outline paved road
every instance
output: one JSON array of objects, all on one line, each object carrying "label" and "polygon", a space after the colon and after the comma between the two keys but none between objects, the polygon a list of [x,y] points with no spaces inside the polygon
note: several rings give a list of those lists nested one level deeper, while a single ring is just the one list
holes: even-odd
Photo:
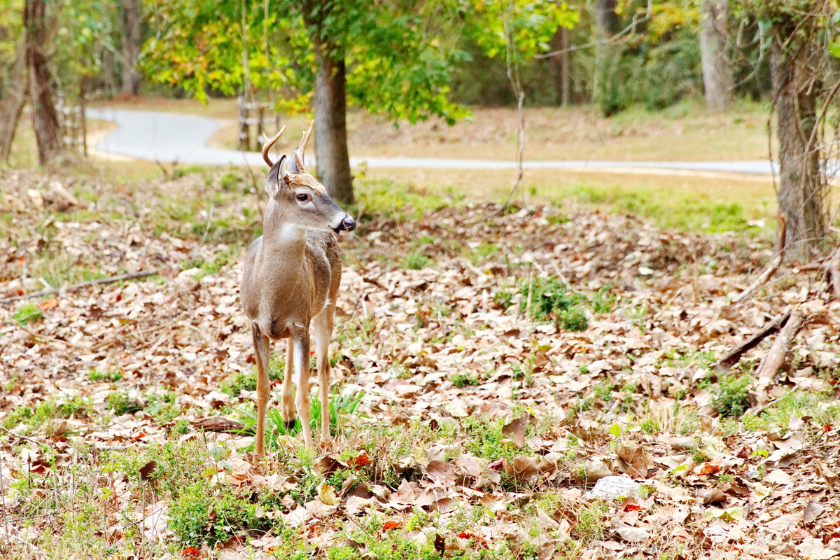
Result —
[{"label": "paved road", "polygon": [[[94,145],[95,151],[153,161],[213,165],[264,165],[260,153],[210,148],[206,142],[219,126],[213,119],[192,115],[162,112],[107,109],[87,109],[87,118],[116,122],[118,128]],[[685,162],[615,161],[533,160],[524,162],[525,169],[547,169],[570,170],[590,169],[639,171],[650,170],[685,172],[733,173],[757,175],[768,175],[772,173],[771,165],[767,160],[743,161],[707,161]],[[515,161],[467,159],[385,157],[351,157],[351,166],[357,166],[365,162],[369,168],[499,170],[516,168]]]}]

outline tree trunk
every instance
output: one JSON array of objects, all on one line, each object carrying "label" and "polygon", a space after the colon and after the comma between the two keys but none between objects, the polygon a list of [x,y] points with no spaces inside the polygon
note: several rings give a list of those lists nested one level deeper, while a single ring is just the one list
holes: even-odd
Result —
[{"label": "tree trunk", "polygon": [[620,21],[616,11],[617,5],[617,0],[595,0],[595,19],[599,36],[601,38],[612,36],[619,31]]},{"label": "tree trunk", "polygon": [[141,27],[140,0],[122,0],[123,18],[123,40],[122,51],[123,55],[122,94],[135,95],[140,94],[141,79],[136,67],[139,57],[141,38]]},{"label": "tree trunk", "polygon": [[26,99],[26,51],[25,44],[22,40],[16,49],[15,60],[4,79],[0,79],[0,161],[7,161],[9,156],[11,146],[23,107]]},{"label": "tree trunk", "polygon": [[786,53],[777,39],[771,47],[772,72],[775,94],[779,144],[780,180],[778,195],[779,210],[784,213],[787,220],[786,253],[799,262],[808,262],[812,257],[815,249],[827,234],[827,228],[824,201],[825,190],[821,175],[819,151],[815,144],[810,142],[816,122],[816,87],[807,87],[813,76],[808,66],[810,51],[808,43]]},{"label": "tree trunk", "polygon": [[345,203],[353,203],[354,197],[347,142],[346,119],[346,86],[345,63],[343,59],[337,60],[324,54],[327,49],[326,45],[316,44],[315,48],[319,66],[315,88],[315,134],[317,167],[319,179],[324,185],[333,199]]},{"label": "tree trunk", "polygon": [[47,57],[43,48],[50,44],[50,34],[47,26],[46,5],[45,0],[26,0],[24,14],[24,25],[26,29],[26,59],[29,78],[30,99],[32,104],[33,122],[39,153],[39,163],[43,165],[52,162],[63,150],[63,145],[57,111],[52,100],[52,78]]},{"label": "tree trunk", "polygon": [[563,51],[560,55],[555,56],[550,59],[553,67],[557,86],[558,99],[561,106],[568,107],[571,103],[571,84],[569,52],[567,50],[569,47],[569,30],[563,26],[558,28],[551,40],[551,49]]},{"label": "tree trunk", "polygon": [[727,0],[705,0],[703,4],[704,18],[700,39],[702,65],[705,97],[709,111],[719,112],[727,109],[731,106],[733,82],[731,68],[726,56],[726,39],[725,28],[727,13]]}]

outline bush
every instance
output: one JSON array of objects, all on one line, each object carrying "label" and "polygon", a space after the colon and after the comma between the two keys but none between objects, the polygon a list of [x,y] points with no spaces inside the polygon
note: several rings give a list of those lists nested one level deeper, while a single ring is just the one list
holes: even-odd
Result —
[{"label": "bush", "polygon": [[586,301],[583,295],[571,293],[566,285],[554,276],[546,278],[533,278],[533,287],[528,279],[522,279],[519,284],[520,302],[520,310],[527,312],[529,291],[531,294],[531,318],[540,321],[553,321],[561,328],[568,331],[585,331],[588,327],[588,322],[581,304]]},{"label": "bush", "polygon": [[749,407],[748,392],[753,383],[753,379],[747,375],[738,376],[732,375],[728,375],[711,389],[712,397],[711,402],[711,406],[715,408],[721,416],[741,416]]}]

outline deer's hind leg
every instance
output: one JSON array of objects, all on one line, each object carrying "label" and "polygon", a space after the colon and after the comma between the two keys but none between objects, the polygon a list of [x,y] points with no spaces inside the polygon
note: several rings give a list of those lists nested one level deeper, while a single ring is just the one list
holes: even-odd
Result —
[{"label": "deer's hind leg", "polygon": [[315,346],[319,379],[319,386],[321,405],[321,436],[322,442],[328,441],[330,437],[330,422],[329,399],[330,378],[329,345],[333,327],[335,309],[334,305],[328,305],[320,314],[313,319]]},{"label": "deer's hind leg", "polygon": [[294,342],[291,336],[287,340],[287,347],[285,368],[285,372],[282,386],[281,409],[281,415],[284,421],[286,429],[290,430],[294,428],[296,419],[295,404],[293,393],[293,371],[294,349]]},{"label": "deer's hind leg", "polygon": [[270,397],[270,383],[268,374],[270,351],[270,341],[269,337],[262,333],[256,323],[252,323],[252,334],[256,357],[257,371],[257,408],[258,412],[255,448],[255,456],[262,457],[265,453],[265,422],[267,405]]}]

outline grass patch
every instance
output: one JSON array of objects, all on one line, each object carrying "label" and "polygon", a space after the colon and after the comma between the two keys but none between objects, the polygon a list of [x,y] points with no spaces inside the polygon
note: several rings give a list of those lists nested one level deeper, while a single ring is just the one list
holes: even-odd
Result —
[{"label": "grass patch", "polygon": [[[585,205],[594,206],[614,212],[626,213],[653,220],[658,226],[686,231],[718,232],[748,230],[749,220],[763,218],[768,212],[760,211],[756,205],[748,209],[743,203],[732,200],[714,199],[707,195],[667,187],[654,189],[641,187],[621,186],[595,186],[582,181],[561,189],[565,198],[572,198]],[[554,203],[561,204],[563,199],[557,198]]]},{"label": "grass patch", "polygon": [[[552,321],[565,331],[585,331],[588,327],[588,322],[582,305],[586,300],[585,296],[570,292],[567,286],[553,275],[546,278],[520,279],[516,289],[519,296],[519,307],[522,312],[528,313],[529,307],[528,303],[530,298],[530,318],[537,321]],[[513,305],[515,293],[509,289],[502,289],[494,294],[494,300],[505,308]]]},{"label": "grass patch", "polygon": [[18,309],[11,317],[21,325],[25,325],[29,323],[40,321],[43,317],[43,312],[35,303],[27,303]]},{"label": "grass patch", "polygon": [[739,416],[745,412],[749,407],[748,392],[754,382],[753,378],[747,375],[741,375],[739,376],[730,374],[720,380],[720,382],[711,388],[711,393],[712,397],[710,403],[712,407],[716,409],[721,416]]},{"label": "grass patch", "polygon": [[77,396],[69,399],[63,400],[52,398],[42,402],[34,407],[20,406],[14,409],[2,419],[2,426],[7,429],[15,428],[23,424],[28,432],[36,430],[44,424],[56,419],[82,418],[90,416],[93,412],[93,405],[91,400]]},{"label": "grass patch", "polygon": [[416,220],[433,211],[455,205],[464,199],[464,195],[451,188],[442,189],[418,187],[411,183],[387,179],[362,178],[356,185],[355,191],[356,201],[355,205],[344,208],[350,213],[359,216],[360,220],[364,221],[375,216],[389,217],[399,220]]}]

